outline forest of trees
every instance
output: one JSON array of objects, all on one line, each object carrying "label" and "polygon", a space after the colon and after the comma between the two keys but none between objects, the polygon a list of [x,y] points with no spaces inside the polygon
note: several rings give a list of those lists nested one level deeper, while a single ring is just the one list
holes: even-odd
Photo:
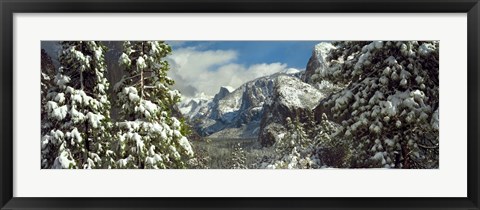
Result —
[{"label": "forest of trees", "polygon": [[[41,164],[42,168],[156,168],[186,168],[186,162],[194,155],[191,146],[185,135],[187,131],[184,123],[172,115],[171,108],[179,99],[179,92],[170,89],[174,82],[167,76],[168,64],[164,59],[171,51],[170,47],[163,42],[153,41],[125,42],[119,61],[126,76],[118,83],[113,86],[118,99],[112,104],[107,93],[110,85],[105,76],[108,69],[105,63],[104,53],[108,50],[101,42],[93,41],[66,41],[61,43],[62,48],[58,59],[61,66],[57,69],[52,69],[53,65],[44,65],[49,59],[42,59],[42,95]],[[121,110],[120,119],[115,122],[110,119],[110,111],[112,106],[118,106]],[[46,56],[42,50],[42,56]]]}]

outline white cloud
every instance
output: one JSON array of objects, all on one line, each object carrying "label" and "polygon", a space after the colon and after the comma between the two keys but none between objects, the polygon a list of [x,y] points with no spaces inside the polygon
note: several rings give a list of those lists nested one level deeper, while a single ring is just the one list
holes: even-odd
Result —
[{"label": "white cloud", "polygon": [[287,70],[287,65],[280,63],[272,63],[268,64],[264,63],[247,66],[235,63],[238,53],[232,50],[215,50],[201,51],[193,47],[176,49],[168,58],[171,68],[168,75],[176,81],[175,87],[184,95],[188,97],[203,92],[208,95],[212,96],[216,94],[221,86],[230,86],[236,88],[248,81],[252,80],[256,78]]}]

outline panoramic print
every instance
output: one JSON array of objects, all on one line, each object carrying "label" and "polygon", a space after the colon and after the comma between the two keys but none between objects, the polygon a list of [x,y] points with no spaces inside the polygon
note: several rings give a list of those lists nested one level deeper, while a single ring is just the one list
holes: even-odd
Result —
[{"label": "panoramic print", "polygon": [[40,164],[42,169],[330,169],[334,168],[439,169],[439,41],[167,41],[145,41],[41,41],[41,105]]}]

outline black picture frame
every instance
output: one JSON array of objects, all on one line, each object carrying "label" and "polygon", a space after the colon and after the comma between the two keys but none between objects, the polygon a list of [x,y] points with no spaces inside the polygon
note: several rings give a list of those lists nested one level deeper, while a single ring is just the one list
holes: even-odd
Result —
[{"label": "black picture frame", "polygon": [[[0,0],[1,14],[1,51],[0,62],[2,67],[0,71],[1,89],[0,93],[1,105],[0,153],[1,157],[0,174],[0,209],[168,209],[375,209],[479,209],[479,132],[479,84],[480,80],[479,67],[479,20],[480,6],[478,0],[386,0],[382,1],[376,0],[236,0],[225,1],[219,0],[144,0],[140,1],[130,0],[75,0],[71,1],[63,0]],[[167,198],[38,198],[13,197],[13,140],[13,110],[15,106],[13,102],[13,27],[13,14],[18,13],[120,13],[200,13],[204,12],[223,13],[240,13],[255,12],[277,13],[281,12],[310,13],[432,13],[468,13],[468,23],[468,152],[468,180],[467,197],[463,198],[326,198]]]}]

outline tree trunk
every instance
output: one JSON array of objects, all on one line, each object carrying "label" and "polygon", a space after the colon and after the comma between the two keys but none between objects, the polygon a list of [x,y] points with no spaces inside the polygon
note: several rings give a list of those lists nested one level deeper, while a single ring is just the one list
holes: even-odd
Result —
[{"label": "tree trunk", "polygon": [[[144,72],[142,67],[140,70],[140,85],[141,99],[145,98],[144,97]],[[144,44],[142,41],[142,54],[139,56],[142,56],[144,52]]]}]

